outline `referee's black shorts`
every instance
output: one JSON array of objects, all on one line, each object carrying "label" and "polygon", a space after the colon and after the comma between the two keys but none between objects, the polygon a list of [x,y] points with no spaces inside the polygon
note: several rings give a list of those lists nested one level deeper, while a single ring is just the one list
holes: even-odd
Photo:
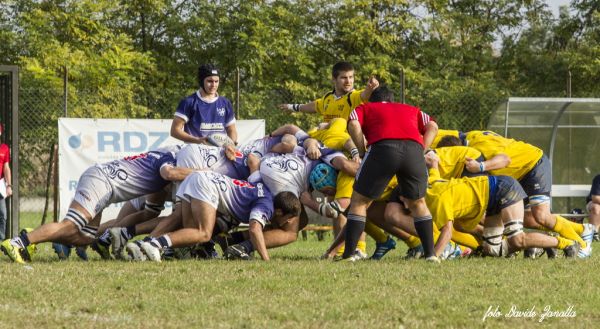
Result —
[{"label": "referee's black shorts", "polygon": [[354,186],[354,190],[363,195],[371,199],[375,199],[379,198],[392,177],[396,175],[402,196],[412,200],[416,200],[425,196],[427,186],[428,174],[423,154],[423,148],[421,144],[412,140],[382,140],[372,145],[364,158],[361,166],[356,176]]}]

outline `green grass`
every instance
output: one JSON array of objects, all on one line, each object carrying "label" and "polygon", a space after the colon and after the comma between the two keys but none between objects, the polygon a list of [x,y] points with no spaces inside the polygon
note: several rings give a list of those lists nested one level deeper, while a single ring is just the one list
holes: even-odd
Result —
[{"label": "green grass", "polygon": [[[466,259],[446,262],[436,265],[423,262],[401,260],[406,248],[400,246],[380,262],[338,263],[317,260],[331,237],[319,242],[312,234],[308,239],[271,251],[273,260],[268,263],[256,261],[248,262],[208,261],[187,260],[157,263],[102,262],[95,254],[88,263],[80,261],[73,255],[69,261],[58,262],[46,243],[29,267],[10,263],[4,255],[0,260],[0,327],[131,328],[143,327],[188,328],[440,328],[593,327],[600,319],[600,301],[599,280],[595,271],[600,265],[600,256],[595,255],[589,260]],[[535,306],[538,316],[533,319],[500,317],[481,321],[489,306],[497,307],[506,314],[512,305],[523,311]],[[554,310],[565,310],[572,305],[577,317],[548,319],[539,324],[539,315],[547,304]]]}]

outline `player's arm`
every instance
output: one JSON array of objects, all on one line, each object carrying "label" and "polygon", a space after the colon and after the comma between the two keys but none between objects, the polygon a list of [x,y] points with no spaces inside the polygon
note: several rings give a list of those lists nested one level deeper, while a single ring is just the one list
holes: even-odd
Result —
[{"label": "player's arm", "polygon": [[379,87],[379,82],[376,78],[375,76],[371,76],[368,81],[366,87],[361,94],[361,99],[362,99],[364,103],[368,102],[372,93],[375,89]]},{"label": "player's arm", "polygon": [[441,227],[439,236],[434,248],[435,254],[435,255],[439,257],[443,252],[446,246],[450,241],[452,236],[452,230],[453,220],[448,220],[445,225]]},{"label": "player's arm", "polygon": [[425,132],[423,136],[423,137],[424,146],[425,150],[431,149],[430,148],[438,132],[438,126],[436,122],[434,121],[429,121],[425,126]]},{"label": "player's arm", "polygon": [[300,195],[300,200],[303,205],[318,213],[322,216],[334,219],[337,218],[340,212],[337,210],[341,210],[341,206],[335,200],[330,202],[326,199],[320,203],[315,200],[309,192],[305,191]]},{"label": "player's arm", "polygon": [[348,123],[348,133],[350,134],[351,138],[357,149],[361,158],[363,157],[366,150],[365,139],[359,121],[357,120],[350,119]]},{"label": "player's arm", "polygon": [[234,143],[236,145],[238,145],[238,140],[237,142],[238,137],[238,133],[237,131],[236,124],[234,123],[232,124],[231,124],[225,128],[228,136]]},{"label": "player's arm", "polygon": [[184,128],[186,121],[182,118],[175,116],[172,122],[170,131],[170,135],[175,138],[184,142],[190,143],[203,144],[207,144],[206,137],[199,137],[193,136],[184,131]]},{"label": "player's arm", "polygon": [[316,113],[316,103],[317,102],[313,101],[312,102],[305,104],[279,104],[278,107],[282,110],[283,110],[287,112],[295,112],[312,113]]},{"label": "player's arm", "polygon": [[272,146],[269,152],[276,153],[292,153],[297,145],[297,140],[294,136],[287,134],[282,137],[282,138],[281,142],[276,144]]},{"label": "player's arm", "polygon": [[344,156],[343,155],[335,157],[331,160],[331,164],[336,170],[345,172],[347,174],[353,177],[357,175],[356,174],[360,166],[360,164],[354,161],[348,159]]},{"label": "player's arm", "polygon": [[306,151],[307,156],[312,160],[315,160],[321,157],[321,152],[319,147],[319,143],[316,139],[312,138],[309,138],[304,141],[304,147]]},{"label": "player's arm", "polygon": [[600,204],[600,195],[592,195],[591,202],[596,204]]},{"label": "player's arm", "polygon": [[270,135],[271,136],[281,136],[287,134],[295,135],[295,134],[302,129],[297,126],[292,124],[286,124],[274,130]]},{"label": "player's arm", "polygon": [[6,197],[10,197],[12,194],[12,187],[11,178],[12,180],[11,170],[8,162],[5,162],[3,166],[4,175],[5,179],[6,189]]},{"label": "player's arm", "polygon": [[359,163],[360,165],[361,160],[358,149],[354,143],[351,138],[349,138],[344,145],[344,149],[348,152],[349,152],[353,161]]},{"label": "player's arm", "polygon": [[465,167],[468,171],[472,173],[476,173],[504,168],[511,164],[511,159],[507,154],[499,153],[490,159],[480,162],[474,159],[467,157],[465,159]]},{"label": "player's arm", "polygon": [[249,231],[250,239],[255,249],[259,254],[263,260],[267,261],[269,260],[269,256],[265,242],[263,231],[263,227],[261,223],[256,220],[251,220],[249,226]]},{"label": "player's arm", "polygon": [[185,179],[188,175],[194,171],[194,169],[190,168],[177,167],[170,164],[164,164],[160,169],[160,174],[163,179],[170,181],[181,181]]}]

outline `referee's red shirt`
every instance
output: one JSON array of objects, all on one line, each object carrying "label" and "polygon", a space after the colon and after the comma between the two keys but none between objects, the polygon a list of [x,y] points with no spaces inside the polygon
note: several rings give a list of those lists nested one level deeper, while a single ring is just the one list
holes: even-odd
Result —
[{"label": "referee's red shirt", "polygon": [[422,136],[425,132],[425,125],[434,119],[417,108],[406,104],[382,102],[375,103],[369,103],[358,106],[349,116],[349,120],[358,120],[369,145],[385,139],[404,139],[413,140],[423,145],[423,140]]}]

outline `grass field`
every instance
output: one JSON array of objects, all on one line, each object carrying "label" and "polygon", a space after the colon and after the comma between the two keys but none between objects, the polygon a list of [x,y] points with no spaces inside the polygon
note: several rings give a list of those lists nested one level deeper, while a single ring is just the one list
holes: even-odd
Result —
[{"label": "grass field", "polygon": [[[73,256],[69,261],[59,262],[46,243],[29,266],[13,264],[3,255],[0,261],[0,328],[220,328],[486,328],[595,327],[600,320],[600,280],[594,271],[600,268],[599,252],[589,260],[545,259],[466,259],[444,262],[438,265],[402,259],[407,247],[400,246],[379,262],[340,263],[317,260],[330,238],[320,242],[311,234],[308,239],[271,251],[273,260],[267,263],[257,261],[243,262],[185,260],[159,263],[133,263],[101,260],[90,251],[92,258],[87,264]],[[576,316],[540,320],[545,307]],[[537,315],[510,317],[511,306],[520,311],[534,310]],[[482,320],[490,306],[503,314],[499,317]]]}]

